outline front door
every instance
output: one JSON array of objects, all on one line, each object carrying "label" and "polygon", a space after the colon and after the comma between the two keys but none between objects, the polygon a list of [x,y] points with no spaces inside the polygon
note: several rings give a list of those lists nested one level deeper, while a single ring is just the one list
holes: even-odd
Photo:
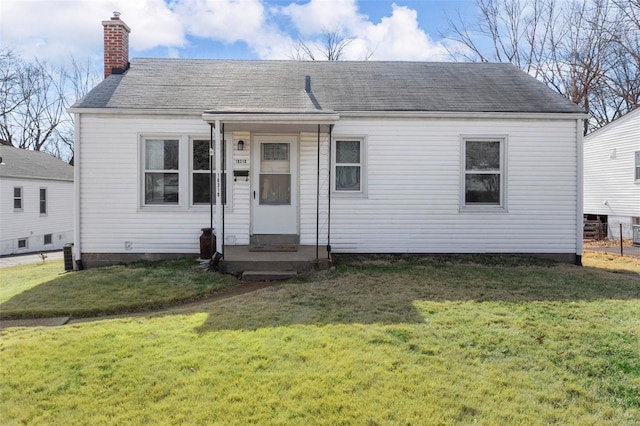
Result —
[{"label": "front door", "polygon": [[278,136],[274,135],[254,136],[252,148],[252,188],[251,192],[252,202],[252,234],[298,234],[298,141],[296,136],[290,135]]}]

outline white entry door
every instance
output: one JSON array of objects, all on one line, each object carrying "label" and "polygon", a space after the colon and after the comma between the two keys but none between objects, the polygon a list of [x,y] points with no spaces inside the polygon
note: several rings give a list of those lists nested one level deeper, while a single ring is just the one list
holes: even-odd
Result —
[{"label": "white entry door", "polygon": [[252,234],[298,234],[298,141],[296,136],[288,135],[279,136],[275,135],[265,135],[263,136],[254,136],[252,148],[252,187],[251,191],[252,203]]}]

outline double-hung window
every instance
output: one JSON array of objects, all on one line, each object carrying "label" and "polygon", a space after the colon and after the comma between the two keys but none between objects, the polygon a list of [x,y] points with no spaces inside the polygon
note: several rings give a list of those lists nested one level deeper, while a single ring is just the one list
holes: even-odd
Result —
[{"label": "double-hung window", "polygon": [[350,194],[365,194],[364,169],[364,153],[365,149],[364,142],[364,138],[336,138],[334,141],[333,158],[334,170],[333,189],[335,193]]},{"label": "double-hung window", "polygon": [[635,180],[636,182],[640,182],[640,151],[636,151],[635,154]]},{"label": "double-hung window", "polygon": [[178,205],[179,201],[179,139],[144,139],[144,204],[149,205]]},{"label": "double-hung window", "polygon": [[462,143],[463,161],[462,186],[462,204],[465,209],[505,208],[505,194],[506,190],[505,161],[506,142],[504,138],[464,138]]},{"label": "double-hung window", "polygon": [[[209,205],[211,198],[211,170],[215,171],[216,164],[215,151],[210,157],[210,141],[207,139],[193,139],[191,142],[191,169],[192,201],[192,205]],[[222,162],[221,187],[223,204],[226,204],[226,162],[223,155]],[[214,194],[213,203],[217,202]]]},{"label": "double-hung window", "polygon": [[15,210],[19,211],[23,209],[23,191],[22,187],[14,187],[13,190],[13,204],[14,210]]},{"label": "double-hung window", "polygon": [[39,193],[39,210],[41,215],[46,215],[47,213],[47,189],[45,188],[40,188]]}]

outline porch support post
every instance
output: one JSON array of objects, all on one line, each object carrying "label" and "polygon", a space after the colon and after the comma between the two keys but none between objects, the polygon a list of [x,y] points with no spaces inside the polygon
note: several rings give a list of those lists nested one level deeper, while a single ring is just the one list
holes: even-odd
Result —
[{"label": "porch support post", "polygon": [[219,238],[216,238],[216,252],[222,254],[223,246],[223,241],[221,237],[224,231],[220,228],[223,226],[222,217],[222,213],[224,206],[222,205],[221,178],[222,153],[221,134],[221,120],[215,120],[215,185],[216,207],[216,234]]},{"label": "porch support post", "polygon": [[320,124],[318,124],[317,129],[317,177],[316,200],[316,262],[319,258],[319,216],[320,204],[319,206],[320,198]]}]

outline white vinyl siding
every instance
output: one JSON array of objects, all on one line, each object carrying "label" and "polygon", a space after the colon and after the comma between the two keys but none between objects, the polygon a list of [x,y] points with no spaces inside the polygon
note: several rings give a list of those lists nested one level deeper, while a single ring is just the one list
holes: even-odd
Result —
[{"label": "white vinyl siding", "polygon": [[[499,253],[576,253],[577,217],[577,147],[576,120],[564,120],[438,119],[392,120],[361,119],[337,122],[333,134],[367,134],[367,198],[331,197],[331,245],[334,252]],[[508,181],[508,209],[498,216],[492,211],[481,211],[470,214],[460,211],[462,160],[460,139],[466,135],[508,135],[509,150],[504,165]]]},{"label": "white vinyl siding", "polygon": [[640,110],[635,110],[591,134],[586,136],[584,140],[584,214],[626,217],[629,224],[630,217],[640,216],[640,181],[638,177],[638,152],[640,152]]},{"label": "white vinyl siding", "polygon": [[[0,198],[10,201],[0,203],[0,256],[19,252],[21,253],[63,249],[64,244],[73,242],[74,192],[74,185],[72,181],[63,181],[21,178],[0,177]],[[22,209],[15,213],[13,200],[14,188],[21,188],[21,199]],[[47,188],[46,214],[40,214],[40,188]],[[48,234],[52,234],[52,244],[45,247],[43,237]],[[18,243],[21,239],[26,241],[27,248],[18,248]]]},{"label": "white vinyl siding", "polygon": [[[328,214],[328,197],[331,196],[331,246],[335,252],[454,253],[483,252],[506,253],[576,253],[577,171],[576,120],[516,119],[440,119],[341,119],[333,129],[334,141],[342,135],[360,135],[366,138],[361,175],[366,197],[339,196],[332,186],[331,142],[326,128],[320,135],[320,191],[318,195],[318,135],[314,132],[299,133],[299,230],[301,244],[315,244],[317,204],[319,200],[319,244],[327,244]],[[180,208],[152,209],[141,208],[140,193],[142,174],[139,148],[141,136],[181,135],[181,142],[188,146],[190,137],[209,134],[209,126],[199,117],[103,117],[81,114],[80,218],[82,251],[86,253],[125,253],[125,241],[132,243],[129,252],[198,254],[200,229],[209,226],[209,208],[190,208],[188,199],[180,201]],[[508,135],[509,146],[504,165],[508,183],[508,210],[501,214],[480,211],[469,214],[460,211],[462,162],[461,139],[464,135],[497,135]],[[249,244],[251,178],[228,179],[231,198],[225,212],[225,233],[228,244]],[[234,132],[229,135],[234,148],[239,140],[245,140],[244,151],[233,149],[228,158],[235,170],[252,170],[250,149],[251,132]],[[186,173],[190,170],[188,148],[180,166]],[[181,193],[189,194],[189,178],[180,182]],[[113,164],[118,164],[118,174],[113,173]]]}]

